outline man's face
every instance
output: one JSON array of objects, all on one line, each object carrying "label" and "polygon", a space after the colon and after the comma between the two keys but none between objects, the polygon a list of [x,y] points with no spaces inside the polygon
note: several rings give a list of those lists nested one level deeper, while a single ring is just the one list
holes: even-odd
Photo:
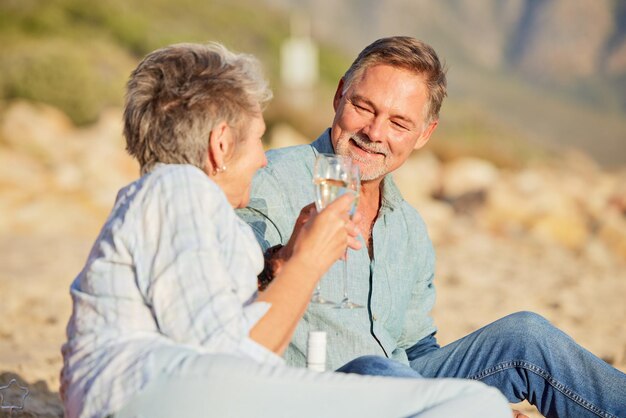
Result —
[{"label": "man's face", "polygon": [[426,113],[428,100],[427,89],[422,77],[406,70],[386,65],[376,65],[366,69],[361,75],[356,77],[346,92],[342,93],[344,80],[340,81],[334,101],[335,115],[331,132],[332,143],[337,154],[351,157],[360,167],[363,181],[380,179],[403,164],[407,159],[412,151],[425,145],[437,125],[437,121],[426,123]]}]

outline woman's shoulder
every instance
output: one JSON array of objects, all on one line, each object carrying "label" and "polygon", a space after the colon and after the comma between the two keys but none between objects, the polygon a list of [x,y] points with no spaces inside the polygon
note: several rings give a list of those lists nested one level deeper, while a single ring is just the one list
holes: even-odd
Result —
[{"label": "woman's shoulder", "polygon": [[211,187],[211,184],[216,186],[202,170],[190,164],[157,164],[154,169],[145,175],[148,181],[157,184],[173,184],[178,182],[183,183],[200,183],[201,185]]},{"label": "woman's shoulder", "polygon": [[159,164],[152,170],[130,185],[121,190],[118,195],[117,204],[126,201],[131,213],[150,211],[162,211],[157,208],[168,208],[168,211],[174,210],[178,212],[189,212],[194,210],[209,211],[219,211],[228,206],[228,200],[219,186],[214,182],[200,169],[188,164]]},{"label": "woman's shoulder", "polygon": [[162,191],[169,195],[173,194],[177,195],[190,193],[194,194],[205,193],[222,196],[223,193],[217,184],[210,179],[203,171],[196,167],[188,164],[160,164],[149,173],[145,175],[144,186],[148,189],[157,189]]}]

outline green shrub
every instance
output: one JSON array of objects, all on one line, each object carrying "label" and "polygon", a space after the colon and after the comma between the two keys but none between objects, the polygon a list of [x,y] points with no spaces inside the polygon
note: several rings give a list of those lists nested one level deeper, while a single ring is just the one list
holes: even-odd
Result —
[{"label": "green shrub", "polygon": [[43,39],[21,38],[6,46],[0,58],[0,85],[3,99],[21,98],[48,103],[62,110],[77,124],[85,124],[95,120],[102,109],[108,106],[121,106],[123,99],[125,81],[135,64],[135,59],[122,49],[106,41],[94,40],[88,43],[80,42],[65,38],[53,38]]}]

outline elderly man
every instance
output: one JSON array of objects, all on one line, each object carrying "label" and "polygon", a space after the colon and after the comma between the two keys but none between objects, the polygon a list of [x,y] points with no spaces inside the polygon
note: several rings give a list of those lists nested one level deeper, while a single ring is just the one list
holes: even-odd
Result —
[{"label": "elderly man", "polygon": [[[359,225],[364,245],[360,251],[351,251],[348,258],[350,277],[350,297],[367,309],[344,310],[311,304],[300,322],[285,356],[289,364],[303,366],[305,361],[307,331],[314,329],[326,330],[329,336],[328,366],[335,368],[359,356],[370,354],[384,355],[406,364],[426,377],[458,377],[481,380],[500,389],[512,403],[527,399],[547,417],[626,416],[626,376],[581,347],[543,318],[530,312],[517,313],[499,320],[441,349],[435,339],[436,328],[430,313],[435,301],[433,248],[421,217],[402,197],[389,174],[403,164],[412,152],[425,146],[437,126],[440,108],[446,93],[445,70],[432,47],[410,37],[392,37],[377,40],[363,50],[339,82],[333,101],[335,116],[330,129],[309,145],[273,150],[267,153],[269,164],[255,176],[249,207],[238,212],[253,228],[265,252],[266,267],[259,279],[261,288],[270,282],[292,250],[288,238],[303,223],[314,197],[312,174],[315,157],[320,153],[334,153],[350,157],[361,167],[362,179],[358,211],[361,215]],[[341,266],[336,264],[322,279],[322,295],[334,300],[342,300]],[[373,374],[388,373],[365,360],[339,371]]]}]

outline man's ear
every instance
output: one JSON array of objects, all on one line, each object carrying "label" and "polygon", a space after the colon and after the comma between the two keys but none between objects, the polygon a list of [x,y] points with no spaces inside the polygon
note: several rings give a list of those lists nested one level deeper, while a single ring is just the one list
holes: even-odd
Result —
[{"label": "man's ear", "polygon": [[232,152],[234,140],[232,130],[228,124],[222,121],[215,126],[211,131],[209,135],[209,143],[207,159],[210,165],[208,168],[210,172],[213,172],[224,167]]},{"label": "man's ear", "polygon": [[339,81],[338,86],[335,93],[333,101],[333,107],[336,112],[340,101],[343,96],[344,80],[343,76]]},{"label": "man's ear", "polygon": [[429,140],[432,134],[435,130],[438,125],[438,119],[435,120],[430,122],[426,128],[422,133],[418,139],[414,147],[414,150],[417,150],[423,147]]}]

